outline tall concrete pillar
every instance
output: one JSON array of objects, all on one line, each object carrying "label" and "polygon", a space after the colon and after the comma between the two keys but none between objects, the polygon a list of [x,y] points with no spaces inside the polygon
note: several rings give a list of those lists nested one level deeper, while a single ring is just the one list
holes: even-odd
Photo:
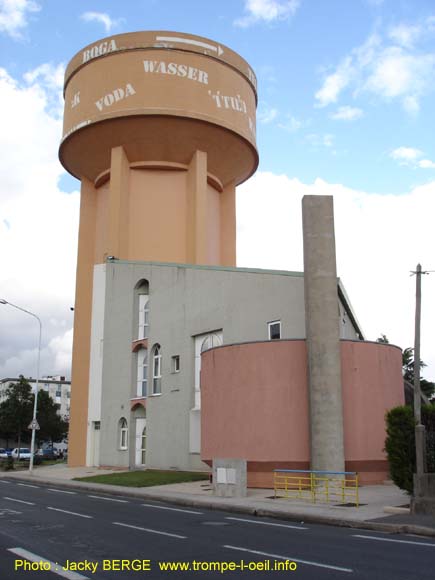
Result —
[{"label": "tall concrete pillar", "polygon": [[304,270],[306,334],[308,361],[308,375],[310,410],[311,456],[311,470],[344,471],[343,405],[342,397],[340,343],[339,334],[339,314],[337,282],[333,207],[333,198],[329,196],[304,196],[302,202],[303,224]]}]

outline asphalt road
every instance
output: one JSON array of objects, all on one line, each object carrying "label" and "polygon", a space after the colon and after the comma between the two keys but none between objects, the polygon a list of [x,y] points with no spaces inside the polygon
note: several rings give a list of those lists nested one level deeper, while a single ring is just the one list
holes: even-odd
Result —
[{"label": "asphalt road", "polygon": [[[45,487],[0,478],[0,580],[36,578],[51,580],[62,578],[73,580],[93,579],[168,578],[286,578],[321,580],[339,579],[360,580],[421,580],[434,578],[435,540],[405,535],[393,535],[346,528],[289,522],[194,508],[183,508],[163,503]],[[168,563],[188,565],[188,570],[161,570]],[[230,569],[222,573],[216,566],[225,566]]]}]

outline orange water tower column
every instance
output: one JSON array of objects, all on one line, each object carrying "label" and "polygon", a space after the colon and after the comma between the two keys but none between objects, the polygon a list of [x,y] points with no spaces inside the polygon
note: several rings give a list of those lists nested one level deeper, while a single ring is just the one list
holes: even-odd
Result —
[{"label": "orange water tower column", "polygon": [[253,174],[258,164],[255,135],[257,94],[255,75],[246,61],[230,49],[206,38],[176,32],[148,31],[118,35],[100,40],[80,51],[67,66],[64,85],[65,106],[63,136],[59,154],[63,166],[81,181],[81,199],[75,309],[69,456],[69,465],[85,465],[86,446],[93,274],[94,266],[105,262],[109,256],[119,259],[234,266],[236,257],[235,187]]}]

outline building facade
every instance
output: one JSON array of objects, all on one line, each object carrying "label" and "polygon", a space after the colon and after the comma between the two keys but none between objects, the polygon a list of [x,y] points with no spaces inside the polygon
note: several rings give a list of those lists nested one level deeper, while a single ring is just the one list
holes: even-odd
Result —
[{"label": "building facade", "polygon": [[[232,50],[206,38],[176,32],[158,31],[115,35],[87,46],[74,57],[66,69],[64,130],[59,155],[64,168],[82,181],[74,329],[69,464],[137,468],[204,469],[218,456],[246,458],[250,467],[250,484],[268,484],[260,474],[282,463],[343,470],[348,461],[364,461],[363,470],[377,469],[375,479],[387,474],[384,465],[368,463],[383,461],[383,415],[389,406],[404,400],[401,379],[397,385],[398,349],[385,344],[369,348],[367,357],[360,355],[363,335],[336,272],[332,199],[309,196],[303,202],[304,244],[304,273],[236,268],[236,234],[235,187],[253,175],[258,164],[255,129],[256,77],[248,63]],[[362,360],[377,370],[369,378],[385,396],[375,397],[377,407],[374,445],[357,447],[366,434],[361,425],[349,434],[349,420],[359,408],[366,423],[372,416],[368,402],[371,391],[366,388]],[[286,417],[295,416],[299,437],[284,428],[285,444],[273,446],[276,425],[286,426]],[[253,446],[252,429],[264,434],[259,445]]]}]

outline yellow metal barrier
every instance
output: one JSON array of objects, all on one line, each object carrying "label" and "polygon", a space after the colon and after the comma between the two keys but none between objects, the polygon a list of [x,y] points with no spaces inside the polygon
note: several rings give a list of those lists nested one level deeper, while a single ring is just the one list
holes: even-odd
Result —
[{"label": "yellow metal barrier", "polygon": [[304,500],[314,502],[333,503],[352,503],[359,507],[358,473],[354,472],[302,471],[304,470],[274,470],[274,488],[275,498],[280,497],[291,498]]}]

